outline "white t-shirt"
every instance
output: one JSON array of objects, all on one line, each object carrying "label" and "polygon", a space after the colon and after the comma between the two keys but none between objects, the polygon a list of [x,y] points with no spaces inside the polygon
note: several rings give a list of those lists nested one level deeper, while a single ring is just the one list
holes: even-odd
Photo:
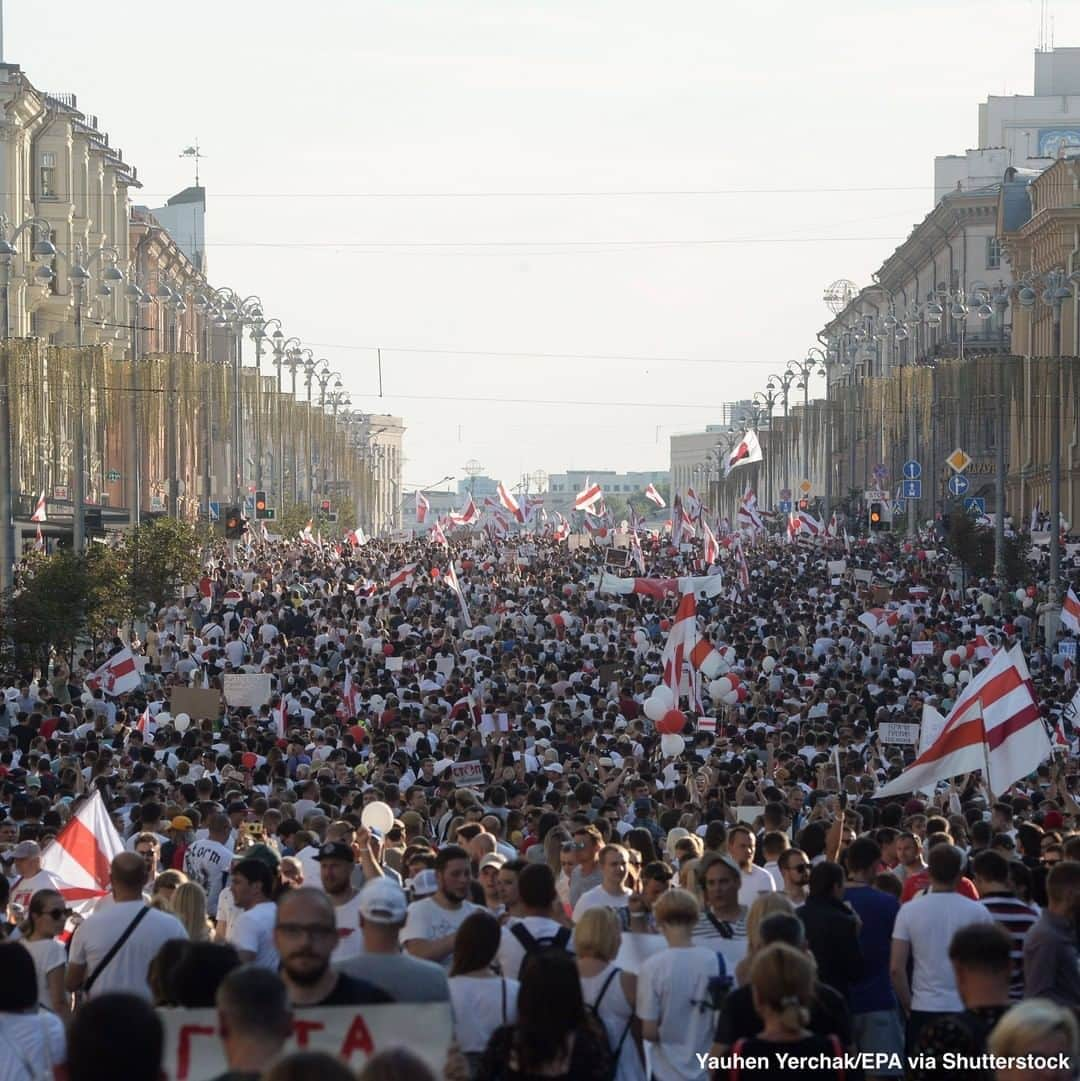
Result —
[{"label": "white t-shirt", "polygon": [[335,918],[339,936],[338,943],[334,950],[331,960],[335,965],[359,956],[364,953],[363,937],[359,927],[360,895],[359,890],[351,900],[341,905],[335,905]]},{"label": "white t-shirt", "polygon": [[[502,928],[500,946],[497,956],[503,975],[513,979],[518,977],[521,965],[526,954],[525,948],[510,929],[517,924],[522,924],[531,936],[539,942],[553,939],[563,929],[561,924],[547,917],[528,916],[512,920]],[[567,952],[574,953],[574,940],[571,934],[566,946]]]},{"label": "white t-shirt", "polygon": [[280,963],[280,958],[273,939],[273,932],[276,919],[276,905],[271,901],[264,901],[245,911],[240,912],[233,921],[229,933],[228,941],[233,944],[238,951],[246,951],[255,955],[251,963],[277,971]]},{"label": "white t-shirt", "polygon": [[[149,965],[166,941],[190,937],[176,916],[151,908],[95,981],[89,993],[90,998],[110,992],[129,992],[149,1000],[151,996],[147,978]],[[85,965],[88,979],[105,955],[132,922],[145,902],[139,900],[118,902],[94,912],[73,934],[70,951],[70,963]]]},{"label": "white t-shirt", "polygon": [[53,1004],[47,983],[48,974],[55,969],[66,965],[67,955],[64,947],[57,939],[45,939],[30,941],[24,938],[20,940],[22,944],[33,956],[37,975],[39,1002],[39,1006],[49,1010],[53,1010]]},{"label": "white t-shirt", "polygon": [[579,922],[585,912],[592,908],[603,907],[614,909],[620,909],[627,908],[632,891],[626,889],[621,895],[612,895],[601,885],[590,889],[581,895],[573,910],[573,919],[575,923]]},{"label": "white t-shirt", "polygon": [[772,875],[763,867],[752,865],[749,871],[743,871],[738,900],[740,905],[750,907],[761,893],[774,892],[777,887]]},{"label": "white t-shirt", "polygon": [[707,1054],[712,1044],[716,1026],[716,1012],[709,1007],[708,982],[720,975],[717,953],[705,947],[691,946],[666,949],[649,957],[643,962],[638,976],[637,1012],[642,1021],[659,1021],[659,1041],[650,1044],[652,1075],[659,1081],[707,1081],[709,1070],[701,1067],[697,1053]]},{"label": "white t-shirt", "polygon": [[514,979],[456,976],[448,980],[454,1025],[455,1038],[463,1053],[467,1054],[483,1052],[495,1030],[502,1025],[515,1023],[517,1019],[517,1002],[519,983]]},{"label": "white t-shirt", "polygon": [[226,883],[234,854],[225,846],[217,841],[207,840],[196,840],[187,848],[184,858],[184,873],[192,880],[201,885],[207,896],[207,910],[212,917],[216,915],[220,894]]},{"label": "white t-shirt", "polygon": [[52,875],[48,870],[42,869],[31,877],[19,879],[13,888],[11,898],[12,903],[19,906],[24,914],[28,911],[33,894],[41,890],[47,890],[60,891],[61,881]]},{"label": "white t-shirt", "polygon": [[894,925],[892,939],[909,942],[913,960],[911,1009],[919,1011],[946,1012],[962,1012],[964,1006],[956,987],[954,972],[949,957],[949,946],[956,931],[976,923],[993,922],[993,916],[984,905],[954,892],[944,893],[928,893],[901,906]]},{"label": "white t-shirt", "polygon": [[[458,909],[446,909],[439,905],[432,896],[414,902],[409,906],[406,921],[400,934],[400,941],[402,945],[412,940],[435,940],[456,932],[466,918],[474,912],[479,910],[479,906],[467,901],[462,903]],[[449,968],[452,957],[452,949],[440,960],[444,967]]]},{"label": "white t-shirt", "polygon": [[[64,1025],[56,1015],[45,1011],[34,1013],[0,1013],[0,1081],[28,1081],[39,1076],[52,1077],[54,1072],[50,1067],[67,1064],[66,1038]],[[36,1072],[28,1073],[26,1064],[30,1065]]]},{"label": "white t-shirt", "polygon": [[234,901],[231,887],[227,886],[219,894],[216,918],[216,922],[223,927],[221,941],[229,941],[232,927],[239,913]]}]

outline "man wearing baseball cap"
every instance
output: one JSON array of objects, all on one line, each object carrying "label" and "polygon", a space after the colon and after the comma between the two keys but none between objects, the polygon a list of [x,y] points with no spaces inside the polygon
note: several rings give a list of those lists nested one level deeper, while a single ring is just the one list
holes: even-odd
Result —
[{"label": "man wearing baseball cap", "polygon": [[42,850],[36,841],[24,840],[17,844],[12,851],[11,857],[16,874],[19,876],[12,888],[12,903],[18,906],[24,914],[28,911],[30,901],[34,893],[40,890],[48,890],[59,891],[61,883],[51,872],[42,869]]},{"label": "man wearing baseball cap", "polygon": [[339,939],[332,956],[332,962],[339,963],[359,955],[363,949],[358,923],[360,891],[351,885],[351,880],[355,864],[355,857],[352,846],[342,841],[328,841],[321,846],[314,858],[318,862],[322,886],[334,907]]},{"label": "man wearing baseball cap", "polygon": [[359,893],[359,921],[363,950],[356,956],[335,965],[340,971],[369,983],[383,990],[397,1002],[440,1002],[449,1000],[449,988],[446,970],[438,963],[414,957],[401,950],[399,935],[408,911],[408,900],[402,888],[387,877],[368,882]]}]

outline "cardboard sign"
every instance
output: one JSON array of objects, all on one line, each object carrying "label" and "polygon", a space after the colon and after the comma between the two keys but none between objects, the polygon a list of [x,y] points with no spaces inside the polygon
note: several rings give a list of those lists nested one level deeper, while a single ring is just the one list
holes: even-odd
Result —
[{"label": "cardboard sign", "polygon": [[585,534],[572,534],[567,538],[568,548],[568,552],[591,547],[591,537]]},{"label": "cardboard sign", "polygon": [[497,714],[483,714],[480,721],[479,730],[483,735],[493,734],[496,732],[510,732],[509,716],[505,713],[499,713]]},{"label": "cardboard sign", "polygon": [[[442,1075],[452,1034],[450,1003],[396,1004],[360,1007],[324,1007],[296,1010],[293,1017],[292,1035],[285,1045],[282,1054],[302,1049],[326,1051],[338,1058],[356,1073],[374,1054],[392,1047],[406,1045],[438,1075]],[[213,1009],[170,1009],[157,1010],[163,1024],[165,1037],[162,1070],[167,1081],[207,1081],[229,1070],[220,1038],[217,1012]]]},{"label": "cardboard sign", "polygon": [[911,652],[912,656],[934,656],[934,643],[931,641],[916,641],[911,643]]},{"label": "cardboard sign", "polygon": [[170,710],[174,716],[180,713],[187,713],[194,722],[206,719],[217,720],[221,713],[220,692],[216,689],[174,687],[170,694]]},{"label": "cardboard sign", "polygon": [[271,678],[269,674],[228,674],[223,676],[223,692],[227,704],[232,707],[246,707],[256,711],[262,706],[269,703],[271,696]]},{"label": "cardboard sign", "polygon": [[737,820],[748,825],[752,825],[758,818],[764,814],[764,806],[755,806],[748,805],[744,806],[736,806],[735,809]]},{"label": "cardboard sign", "polygon": [[449,678],[456,663],[454,657],[440,657],[436,659],[436,671],[443,676]]},{"label": "cardboard sign", "polygon": [[390,656],[385,658],[385,670],[388,672],[401,672],[403,668],[403,658],[401,657]]},{"label": "cardboard sign", "polygon": [[457,762],[453,763],[451,772],[455,787],[483,787],[485,783],[482,763],[475,761]]},{"label": "cardboard sign", "polygon": [[846,560],[842,560],[827,561],[827,570],[830,576],[842,576],[846,571],[847,567]]},{"label": "cardboard sign", "polygon": [[892,597],[891,591],[888,587],[878,586],[873,589],[871,597],[872,605],[876,607],[885,605]]},{"label": "cardboard sign", "polygon": [[854,581],[858,583],[869,584],[873,581],[873,575],[871,571],[863,569],[855,569],[853,572]]},{"label": "cardboard sign", "polygon": [[885,722],[878,725],[878,734],[881,742],[887,744],[919,744],[920,726],[916,724]]}]

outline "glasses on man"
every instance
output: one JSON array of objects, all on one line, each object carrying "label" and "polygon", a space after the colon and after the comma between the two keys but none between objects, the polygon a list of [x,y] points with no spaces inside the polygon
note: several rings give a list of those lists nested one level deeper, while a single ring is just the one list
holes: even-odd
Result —
[{"label": "glasses on man", "polygon": [[326,941],[338,937],[338,931],[336,927],[322,924],[315,924],[279,923],[276,930],[286,937],[293,938],[309,937],[314,940]]},{"label": "glasses on man", "polygon": [[797,864],[788,864],[787,869],[793,873],[804,874],[808,874],[810,870],[810,865],[807,863],[799,863]]},{"label": "glasses on man", "polygon": [[44,914],[54,920],[58,921],[66,918],[71,915],[71,910],[66,908],[59,908],[45,911]]}]

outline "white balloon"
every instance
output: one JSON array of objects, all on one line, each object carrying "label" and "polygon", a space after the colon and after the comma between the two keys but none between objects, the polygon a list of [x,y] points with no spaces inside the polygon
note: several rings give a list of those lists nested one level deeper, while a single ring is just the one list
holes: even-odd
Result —
[{"label": "white balloon", "polygon": [[[725,687],[720,679],[715,679],[708,684],[708,692],[710,697],[715,700],[719,700],[725,691]],[[731,681],[726,681],[729,686]]]},{"label": "white balloon", "polygon": [[716,667],[716,672],[718,676],[722,676],[730,671],[731,665],[721,657]]},{"label": "white balloon", "polygon": [[662,698],[658,698],[654,693],[644,702],[643,709],[645,716],[650,720],[656,722],[660,721],[669,708]]},{"label": "white balloon", "polygon": [[172,720],[172,715],[167,711],[161,711],[152,719],[158,724],[162,724]]},{"label": "white balloon", "polygon": [[959,673],[959,682],[961,685],[965,685],[971,681],[972,677],[971,672],[965,669]]},{"label": "white balloon", "polygon": [[1034,603],[1034,599],[1032,597],[1025,595],[1022,602],[1022,606],[1024,609],[1028,609],[1032,607]]},{"label": "white balloon", "polygon": [[715,681],[718,694],[722,697],[726,695],[732,690],[734,686],[729,678],[725,676]]},{"label": "white balloon", "polygon": [[944,683],[948,686],[953,686],[956,682],[956,676],[951,673],[944,674],[943,679]]},{"label": "white balloon", "polygon": [[1019,588],[1015,590],[1014,595],[1015,599],[1019,602],[1023,602],[1026,596],[1026,592],[1023,588]]},{"label": "white balloon", "polygon": [[392,808],[384,802],[374,801],[363,808],[361,819],[362,825],[369,829],[378,829],[384,836],[393,827],[394,817]]},{"label": "white balloon", "polygon": [[954,650],[944,650],[942,657],[943,663],[945,667],[949,667],[951,663],[951,660],[954,654]]},{"label": "white balloon", "polygon": [[767,674],[772,672],[776,665],[776,659],[770,655],[769,655],[762,659],[762,669]]},{"label": "white balloon", "polygon": [[733,705],[737,704],[739,700],[737,691],[731,690],[723,696],[722,701],[727,705]]},{"label": "white balloon", "polygon": [[682,753],[685,748],[685,741],[683,737],[676,733],[670,733],[661,735],[661,748],[663,756],[674,757]]},{"label": "white balloon", "polygon": [[191,718],[187,713],[181,712],[176,715],[173,721],[173,725],[176,730],[182,732],[186,731],[191,723]]}]

